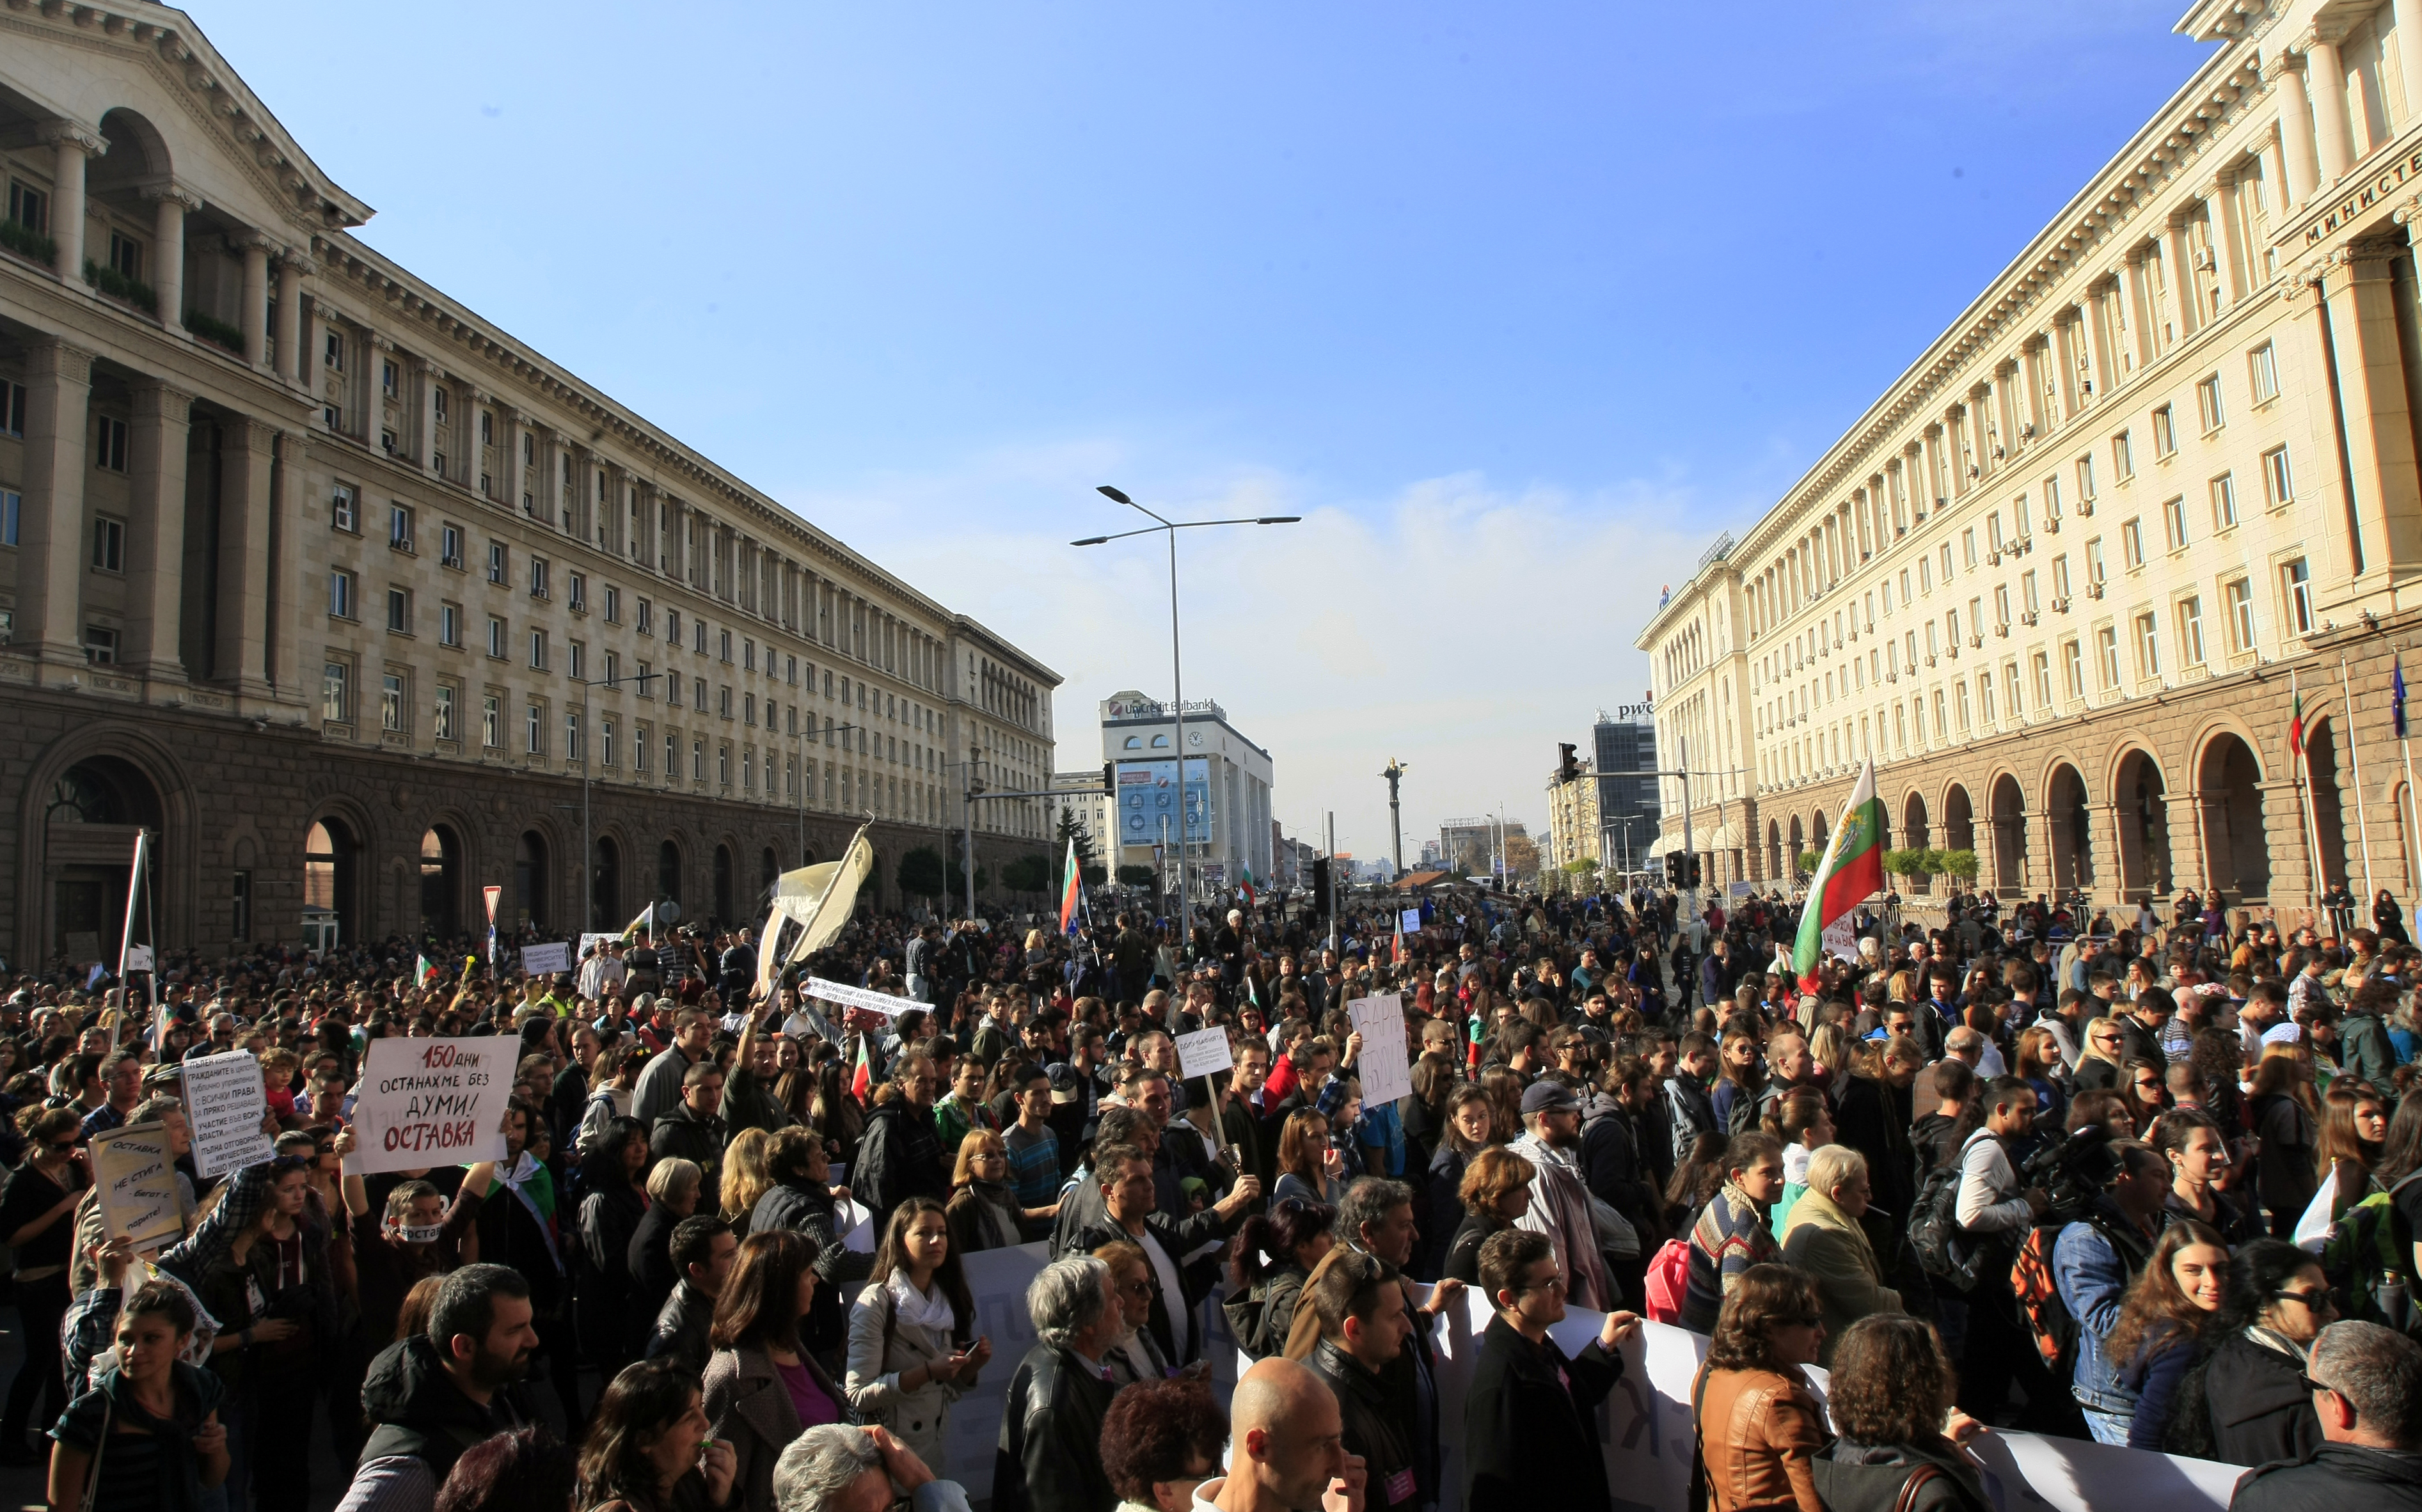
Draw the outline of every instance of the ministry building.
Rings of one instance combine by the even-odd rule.
[[[2329,887],[2415,893],[2415,814],[2388,707],[2392,664],[2422,630],[2422,326],[2414,244],[2422,204],[2422,4],[2414,0],[2201,0],[2177,24],[2210,57],[1758,522],[1717,549],[1644,627],[1662,764],[1691,768],[1691,822],[1709,881],[1788,882],[1835,823],[1863,757],[1876,761],[1891,846],[1975,852],[1979,885],[2008,894],[2080,888],[2102,903],[2198,890],[2296,919]],[[1680,784],[1663,780],[1663,843],[1681,844]],[[2301,696],[2309,754],[2299,760],[2288,733]]]
[[[984,626],[926,596],[351,234],[372,211],[323,174],[184,13],[154,4],[8,4],[0,21],[0,800],[18,819],[0,830],[0,953],[20,965],[114,951],[137,827],[156,835],[158,941],[212,954],[251,943],[482,930],[482,886],[501,886],[500,923],[616,928],[653,900],[678,900],[691,920],[746,921],[776,872],[833,855],[872,816],[880,901],[898,904],[898,860],[920,846],[948,857],[971,770],[994,789],[1042,789],[1053,768],[1052,670]],[[978,852],[999,859],[1048,850],[1051,812],[1025,800],[977,805]]]

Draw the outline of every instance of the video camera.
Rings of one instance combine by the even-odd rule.
[[[2039,1225],[2057,1226],[2084,1220],[2121,1171],[2121,1156],[2111,1148],[2109,1128],[2097,1123],[2086,1126],[2027,1157],[2019,1173],[2022,1188],[2042,1189],[2049,1200],[2049,1207],[2037,1221]]]

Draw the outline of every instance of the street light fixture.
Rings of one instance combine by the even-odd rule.
[[[1179,529],[1238,525],[1266,526],[1300,523],[1300,516],[1268,516],[1186,522],[1172,521],[1136,502],[1119,488],[1097,484],[1097,492],[1115,502],[1133,508],[1156,522],[1153,527],[1081,539],[1071,543],[1076,547],[1093,546],[1156,532],[1167,534],[1170,559],[1173,696],[1172,701],[1180,816],[1178,880],[1181,948],[1190,935],[1190,892],[1188,889],[1188,843],[1184,806],[1186,755],[1182,689],[1182,648],[1180,638],[1176,534]]]

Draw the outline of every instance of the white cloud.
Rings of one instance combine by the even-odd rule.
[[[1167,546],[1152,535],[1084,549],[1070,540],[1149,524],[1092,490],[1113,478],[1174,519],[1302,514],[1301,525],[1183,531],[1180,555],[1187,696],[1218,699],[1235,727],[1273,753],[1278,815],[1290,833],[1312,835],[1324,810],[1336,810],[1340,848],[1372,858],[1390,843],[1382,768],[1392,756],[1407,763],[1404,825],[1408,858],[1446,816],[1495,811],[1543,827],[1543,789],[1560,740],[1582,745],[1598,709],[1636,701],[1647,683],[1645,658],[1631,646],[1663,583],[1680,584],[1715,532],[1714,512],[1680,485],[1636,483],[1583,496],[1550,489],[1509,490],[1473,473],[1417,481],[1385,499],[1323,499],[1302,480],[1257,471],[1150,486],[1120,445],[1077,443],[995,453],[949,472],[883,478],[843,494],[777,490],[805,514],[948,606],[979,619],[1063,676],[1055,709],[1062,769],[1097,764],[1096,702],[1125,687],[1166,696],[1171,676]]]

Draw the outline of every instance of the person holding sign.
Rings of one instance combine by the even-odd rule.
[[[1546,1235],[1517,1229],[1498,1233],[1482,1247],[1481,1284],[1495,1305],[1466,1398],[1465,1507],[1470,1512],[1516,1512],[1533,1507],[1552,1507],[1561,1512],[1612,1512],[1612,1497],[1601,1450],[1596,1411],[1625,1372],[1618,1347],[1639,1331],[1641,1319],[1631,1312],[1610,1312],[1598,1335],[1577,1355],[1566,1357],[1547,1331],[1565,1316],[1565,1284],[1552,1244]]]
[[[55,1510],[79,1505],[94,1512],[197,1512],[206,1492],[223,1485],[229,1469],[228,1431],[217,1416],[224,1389],[218,1376],[182,1361],[198,1319],[183,1290],[169,1283],[152,1282],[136,1290],[118,1311],[115,1332],[117,1362],[101,1370],[96,1385],[72,1401],[54,1429],[47,1500]]]

